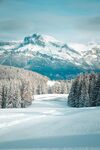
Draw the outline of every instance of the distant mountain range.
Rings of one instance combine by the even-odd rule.
[[[84,45],[84,51],[81,51],[82,45],[78,45],[77,43],[77,48],[75,47],[74,49],[75,44],[73,45],[68,44],[70,45],[69,46],[65,43],[61,42],[50,36],[37,34],[32,34],[34,35],[25,37],[23,41],[22,41],[0,42],[0,64],[4,65],[8,65],[17,67],[21,67],[30,70],[37,72],[48,77],[52,79],[67,79],[72,78],[78,74],[82,72],[87,72],[96,71],[94,72],[100,71],[100,44],[96,43],[91,43],[87,45],[89,46]]]

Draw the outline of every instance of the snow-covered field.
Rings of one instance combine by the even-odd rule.
[[[42,95],[38,96],[35,96],[35,100],[32,105],[28,108],[20,109],[0,109],[0,150],[5,150],[3,149],[10,150],[35,150],[33,149],[40,150],[38,149],[47,150],[47,149],[54,150],[100,150],[100,107],[94,108],[96,107],[90,108],[71,108],[67,106],[67,95]]]

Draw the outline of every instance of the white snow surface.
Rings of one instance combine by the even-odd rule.
[[[21,109],[0,109],[0,150],[24,150],[22,149],[29,150],[38,150],[42,149],[43,150],[77,150],[100,150],[100,107],[84,108],[72,108],[67,106],[67,96],[69,95],[59,95],[55,94],[49,95],[51,94],[47,95],[35,95],[34,99],[35,99],[30,107]]]
[[[48,80],[47,83],[48,86],[51,87],[55,85],[56,84],[60,84],[60,82],[58,81]]]
[[[49,80],[47,83],[48,86],[50,87],[54,86],[57,81],[53,81]]]
[[[84,51],[88,50],[87,49],[87,45],[79,43],[68,43],[68,46],[79,52]]]
[[[60,43],[62,42],[56,39],[52,36],[48,35],[44,35],[44,33],[42,36],[45,42],[51,42]]]

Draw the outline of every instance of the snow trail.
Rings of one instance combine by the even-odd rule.
[[[21,109],[22,108],[16,109],[0,109],[0,150],[6,149],[7,150],[24,150],[22,149],[29,150],[36,150],[40,149],[47,150],[51,149],[64,150],[99,150],[100,148],[100,116],[99,118],[100,112],[100,107],[84,108],[71,108],[67,106],[67,95],[59,95],[54,94],[50,95],[35,95],[35,99],[30,107]]]

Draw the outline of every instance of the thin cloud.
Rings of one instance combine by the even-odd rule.
[[[100,31],[100,16],[94,16],[96,17],[92,17],[84,19],[81,20],[81,18],[77,25],[77,27],[80,31],[81,30],[88,32],[96,32]]]
[[[7,19],[9,20],[4,20],[0,21],[0,30],[3,31],[11,31],[9,32],[13,31],[22,30],[28,27],[29,27],[29,26],[28,22],[22,21],[24,20],[15,20]]]

